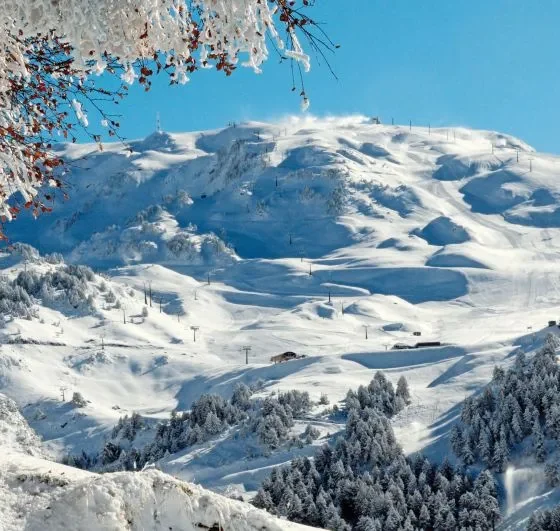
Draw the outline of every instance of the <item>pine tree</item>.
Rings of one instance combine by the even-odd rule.
[[[532,433],[533,441],[533,448],[537,462],[541,463],[545,461],[546,457],[546,450],[544,442],[544,436],[538,418],[534,420]]]
[[[396,396],[401,398],[407,406],[411,403],[411,399],[409,389],[408,383],[405,377],[401,376],[398,381],[396,391]]]
[[[404,531],[414,531],[414,527],[410,518],[408,517],[407,517],[403,524],[402,529]]]
[[[506,438],[503,430],[503,428],[497,445],[495,447],[493,459],[493,465],[497,471],[502,472],[504,471],[509,457],[509,451]]]
[[[468,509],[464,508],[460,510],[458,523],[461,529],[465,529],[469,527],[470,519],[470,517]]]
[[[361,516],[358,522],[356,527],[356,531],[382,531],[382,526],[380,522],[374,518]]]
[[[269,492],[261,487],[252,501],[252,504],[259,508],[266,510],[274,514],[274,504],[271,496]]]
[[[436,507],[438,508],[433,508],[434,518],[434,522],[433,529],[437,531],[443,531],[445,527],[445,514],[441,509],[441,507]]]
[[[213,436],[219,434],[222,430],[222,424],[219,419],[215,413],[211,412],[208,415],[204,424],[203,429],[204,434],[208,436]]]
[[[429,511],[426,505],[424,503],[421,508],[420,513],[418,517],[418,524],[421,529],[428,529],[430,528],[431,520]]]
[[[393,506],[391,506],[388,512],[384,525],[384,529],[388,531],[395,531],[399,530],[401,522],[401,518],[399,514]]]
[[[505,377],[505,372],[503,368],[496,366],[495,365],[493,372],[493,380],[497,383],[502,383]]]
[[[523,413],[523,427],[526,434],[532,433],[532,428],[534,420],[538,416],[538,412],[530,399],[529,399],[528,403]]]
[[[299,522],[304,522],[304,515],[303,506],[301,501],[297,494],[294,494],[291,500],[290,506],[288,512],[288,517],[290,521]]]
[[[514,436],[514,440],[517,444],[524,438],[524,434],[522,426],[522,420],[517,412],[513,414],[512,423],[512,431]]]
[[[474,452],[472,450],[471,446],[470,439],[466,438],[465,441],[462,455],[463,461],[465,465],[469,466],[473,464],[475,460],[474,456]]]
[[[450,443],[452,448],[454,452],[458,457],[462,457],[464,446],[463,435],[462,430],[460,426],[456,424],[452,427],[450,438]]]
[[[483,428],[480,433],[479,443],[478,450],[481,458],[486,464],[490,464],[492,460],[493,452],[492,437],[490,432],[487,428]]]
[[[557,404],[552,405],[547,413],[546,424],[547,431],[550,435],[552,437],[560,441],[560,404],[556,403]]]
[[[420,511],[423,503],[423,499],[421,494],[419,490],[415,489],[410,500],[409,504],[412,510],[418,515]]]
[[[560,506],[556,506],[556,507],[551,510],[553,511],[550,511],[550,528],[555,531],[556,531],[560,530]]]
[[[552,487],[557,487],[560,483],[560,471],[557,463],[548,463],[545,467],[545,477],[548,485]]]
[[[452,513],[450,511],[447,515],[443,529],[447,531],[454,531],[456,528],[456,520]]]

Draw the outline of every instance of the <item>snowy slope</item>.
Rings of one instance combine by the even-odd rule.
[[[141,531],[149,529],[158,530],[180,529],[186,531],[213,528],[234,531],[257,531],[303,530],[311,528],[279,520],[249,505],[214,494],[195,485],[183,482],[154,469],[141,471],[99,475],[62,465],[47,459],[39,438],[21,415],[13,401],[0,394],[0,446],[2,450],[0,457],[0,527],[3,531],[30,530],[56,530],[69,529],[86,531],[131,529]]]
[[[156,133],[129,146],[108,145],[102,153],[85,144],[62,148],[74,161],[68,181],[69,201],[57,198],[53,214],[35,220],[24,214],[7,228],[12,240],[34,244],[42,253],[60,252],[68,262],[87,263],[108,276],[95,278],[89,289],[95,300],[95,311],[81,313],[39,301],[34,320],[15,319],[4,325],[0,350],[0,391],[17,402],[27,420],[58,456],[99,450],[118,418],[133,411],[154,420],[167,418],[171,409],[185,410],[205,391],[230,396],[235,383],[264,381],[263,394],[291,389],[307,390],[315,402],[325,392],[333,404],[343,399],[347,390],[368,382],[376,369],[383,369],[394,382],[403,373],[409,380],[415,401],[394,422],[399,441],[407,452],[422,451],[435,460],[449,453],[448,435],[463,399],[489,381],[494,364],[508,364],[516,348],[532,352],[545,337],[547,321],[558,318],[560,263],[560,197],[556,183],[560,158],[538,153],[521,141],[499,133],[461,129],[429,129],[376,125],[361,117],[326,119],[292,119],[273,124],[252,123],[215,131],[179,134]],[[223,492],[252,493],[274,465],[313,449],[287,450],[255,457],[234,439],[224,438],[166,458],[159,466],[177,476]],[[24,268],[43,270],[56,266],[7,254],[0,262],[3,274],[13,279]],[[442,347],[404,351],[388,350],[396,343],[413,344],[420,340],[441,340]],[[305,359],[274,366],[269,357],[288,350],[307,355]],[[322,441],[341,427],[317,418]],[[78,390],[89,403],[77,409],[68,400]],[[144,289],[151,287],[154,301],[144,317]],[[105,299],[109,289],[122,301],[120,309]],[[240,347],[252,346],[248,366]],[[191,326],[200,326],[194,343]]]
[[[41,459],[7,451],[0,458],[0,514],[2,529],[6,531],[27,530],[61,530],[70,528],[77,531],[104,530],[157,530],[180,529],[186,531],[219,528],[225,531],[253,531],[308,530],[312,528],[279,520],[247,504],[223,497],[154,470],[108,474],[101,476]]]

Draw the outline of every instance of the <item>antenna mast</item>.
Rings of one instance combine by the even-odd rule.
[[[161,122],[160,118],[160,114],[161,113],[157,112],[156,117],[156,131],[158,134],[162,133]]]

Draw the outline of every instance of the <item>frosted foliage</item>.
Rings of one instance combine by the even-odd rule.
[[[4,44],[0,53],[0,133],[15,139],[28,137],[38,132],[29,130],[29,108],[21,108],[14,103],[12,83],[31,80],[33,73],[29,63],[29,39],[36,39],[38,34],[53,31],[72,48],[73,64],[77,77],[103,73],[111,61],[123,67],[122,80],[129,85],[143,75],[138,60],[154,58],[158,54],[164,56],[166,64],[172,66],[170,73],[173,82],[186,83],[189,79],[188,74],[196,68],[217,68],[230,73],[237,66],[248,66],[258,73],[269,54],[266,41],[269,37],[287,56],[300,62],[305,70],[309,70],[309,58],[303,51],[293,26],[285,15],[291,8],[282,0],[272,2],[257,0],[98,0],[37,0],[31,1],[5,0],[0,11],[0,41]],[[0,149],[0,215],[10,219],[13,213],[6,204],[7,197],[19,191],[26,203],[32,199],[43,180],[37,178],[29,168],[33,166],[32,155],[25,143],[11,141]],[[72,105],[79,121],[86,126],[89,120],[79,102],[73,100]],[[278,29],[286,29],[289,45],[285,46]]]
[[[87,0],[49,0],[29,2],[7,0],[0,15],[2,22],[2,30],[22,30],[26,36],[33,36],[48,29],[55,29],[59,35],[64,35],[76,51],[77,59],[95,61],[99,70],[103,70],[105,53],[118,58],[124,64],[132,65],[138,58],[152,57],[155,52],[166,52],[174,54],[183,65],[191,55],[189,43],[193,38],[199,41],[201,58],[207,57],[213,49],[218,49],[234,59],[239,53],[248,53],[248,59],[242,64],[259,71],[260,66],[269,57],[266,42],[267,35],[273,36],[279,47],[284,48],[284,44],[277,31],[274,16],[278,4],[256,0],[194,0],[190,2],[178,0],[101,0],[94,2]],[[303,62],[305,68],[309,69],[309,58],[303,52],[295,33],[291,33],[291,50],[286,51],[287,55]],[[20,50],[10,50],[20,57],[18,64],[3,62],[5,67],[18,69],[22,75],[26,75],[23,57]],[[202,35],[195,35],[196,27],[193,23],[193,11],[205,30]],[[130,69],[126,74],[128,81],[132,80],[135,74]],[[6,78],[0,84],[0,88],[6,88]],[[186,75],[181,72],[182,81],[187,81]]]

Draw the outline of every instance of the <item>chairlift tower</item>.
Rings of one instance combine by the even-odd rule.
[[[60,390],[62,402],[65,402],[66,391],[70,390],[69,389],[69,387],[63,384],[63,385],[60,386]]]
[[[246,366],[247,365],[249,364],[249,357],[248,359],[249,353],[252,349],[252,347],[250,346],[244,346],[240,349],[243,351],[245,351]]]
[[[368,337],[368,331],[369,325],[362,325],[365,330],[365,338],[367,341]]]

